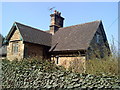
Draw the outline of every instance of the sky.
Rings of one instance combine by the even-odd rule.
[[[64,27],[73,25],[80,24],[97,20],[102,20],[107,37],[107,38],[110,44],[113,36],[115,41],[115,44],[118,40],[118,3],[116,2],[2,2],[2,24],[0,24],[2,28],[2,35],[5,36],[7,35],[10,30],[12,26],[15,21],[27,25],[37,28],[41,30],[49,30],[50,20],[50,14],[54,12],[49,10],[49,9],[53,7],[55,7],[54,10],[56,10],[60,11],[63,17],[65,18],[64,23]],[[118,46],[117,43],[116,46]]]

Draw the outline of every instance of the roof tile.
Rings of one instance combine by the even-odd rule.
[[[22,36],[24,41],[32,43],[39,44],[47,46],[51,46],[51,41],[52,35],[44,31],[42,31],[38,29],[25,25],[21,24],[17,22],[15,22]]]
[[[89,44],[93,37],[95,32],[96,32],[98,27],[100,23],[100,21],[93,21],[95,22],[91,22],[77,25],[67,27],[61,28],[54,34],[56,35],[53,35],[52,40],[52,46],[56,46],[55,47],[54,49],[50,49],[50,51],[59,51],[74,50],[86,50],[88,48]]]

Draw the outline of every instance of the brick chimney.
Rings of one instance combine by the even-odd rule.
[[[51,17],[50,31],[50,32],[53,36],[54,34],[59,28],[63,27],[63,23],[64,19],[65,18],[61,17],[61,13],[55,10],[54,12],[55,13],[50,15]]]

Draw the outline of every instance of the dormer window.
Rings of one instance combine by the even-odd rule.
[[[96,36],[96,42],[99,43],[100,43],[100,35],[98,33]]]

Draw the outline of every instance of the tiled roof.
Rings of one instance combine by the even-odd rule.
[[[53,35],[49,33],[48,34],[49,30],[48,31],[44,31],[25,25],[21,24],[17,22],[15,22],[16,25],[19,30],[21,35],[22,35],[23,39],[23,41],[24,41],[37,44],[48,46],[51,46],[51,49],[48,51],[60,51],[81,50],[86,50],[88,47],[90,43],[101,22],[102,21],[96,21],[92,22],[76,25],[71,26],[67,27],[61,28]],[[12,29],[11,31],[8,35],[7,38],[9,38],[12,32]]]
[[[67,27],[61,28],[55,33],[56,34],[52,36],[52,46],[56,46],[55,47],[51,47],[53,48],[49,50],[52,51],[60,51],[75,50],[86,50],[88,47],[90,43],[90,42],[92,39],[95,33],[96,32],[101,21],[93,21],[95,22],[91,22],[77,25]]]
[[[39,44],[47,46],[51,46],[51,41],[52,35],[44,31],[42,31],[38,29],[25,25],[21,24],[17,22],[14,23],[17,25],[17,26],[23,38],[23,42],[24,41],[32,43]]]

